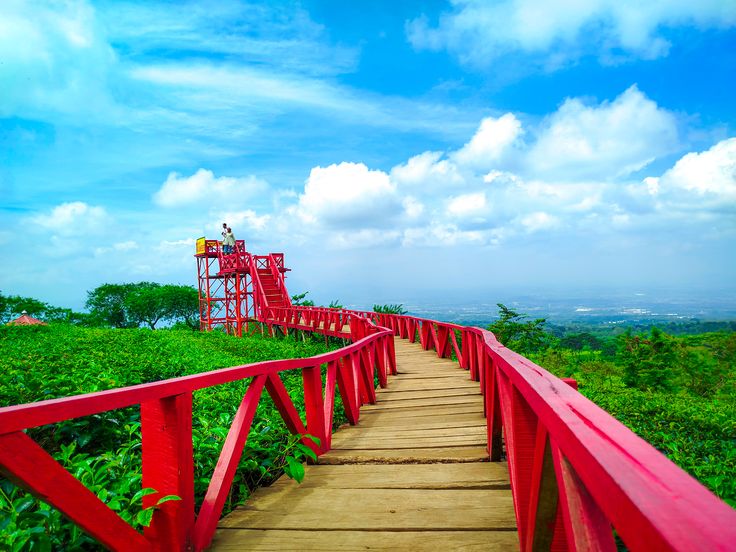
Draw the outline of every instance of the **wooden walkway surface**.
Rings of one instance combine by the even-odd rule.
[[[321,457],[318,465],[307,466],[305,481],[300,485],[284,476],[270,487],[257,490],[246,503],[221,520],[211,550],[518,550],[518,538],[506,463],[487,463],[482,399],[477,384],[453,361],[437,358],[433,351],[423,351],[418,344],[395,338],[398,375],[390,377],[388,388],[378,392],[377,404],[362,407],[358,426],[341,428],[333,435],[332,450]]]

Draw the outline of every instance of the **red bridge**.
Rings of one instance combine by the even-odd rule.
[[[109,549],[125,550],[280,549],[428,549],[617,550],[616,534],[629,550],[736,550],[736,512],[635,434],[576,391],[572,381],[565,382],[500,344],[489,331],[412,317],[350,310],[292,306],[286,288],[283,255],[252,256],[239,241],[233,254],[223,255],[217,241],[199,240],[197,252],[202,330],[222,326],[238,336],[252,324],[263,325],[272,333],[294,329],[350,339],[351,345],[316,357],[263,362],[130,387],[0,409],[0,468],[4,475],[54,506]],[[24,429],[136,405],[141,408],[143,485],[159,491],[142,499],[144,508],[156,504],[161,496],[177,495],[183,500],[166,502],[154,514],[151,525],[140,534],[48,455]],[[263,390],[271,396],[290,431],[311,436],[302,439],[319,457],[319,463],[309,466],[303,486],[284,480],[255,493],[245,506],[219,520]],[[226,439],[203,502],[195,505],[191,410],[193,391],[252,377]],[[294,370],[302,373],[306,418],[302,421],[279,375]],[[335,397],[338,392],[351,426],[331,434]]]

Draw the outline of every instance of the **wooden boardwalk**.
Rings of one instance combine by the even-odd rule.
[[[217,550],[517,550],[518,538],[506,463],[487,463],[485,426],[481,396],[476,383],[451,360],[437,358],[434,352],[396,338],[397,376],[390,377],[388,389],[379,390],[377,404],[363,406],[357,427],[343,427],[333,435],[332,450],[320,458],[320,464],[307,467],[305,481],[300,485],[284,476],[270,487],[257,490],[246,504],[222,519],[211,547]]]

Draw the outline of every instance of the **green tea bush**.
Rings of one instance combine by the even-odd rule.
[[[4,376],[0,390],[0,407],[161,380],[231,366],[273,359],[313,356],[329,350],[323,339],[280,339],[253,335],[240,339],[217,332],[202,333],[185,330],[157,330],[83,328],[67,325],[28,327],[0,327],[0,372]],[[152,491],[141,488],[140,421],[139,408],[127,408],[29,430],[30,434],[59,462],[135,528],[148,525],[153,509],[141,510],[142,497]],[[264,391],[226,506],[227,511],[244,500],[257,486],[269,483],[284,471],[296,479],[303,477],[302,461],[313,453],[289,433],[273,403]],[[96,548],[96,543],[57,511],[4,479],[0,479],[0,550],[74,550]],[[249,379],[200,390],[193,394],[193,437],[196,500],[201,501],[236,410],[246,391]],[[304,415],[301,371],[281,372],[284,383],[298,410]],[[339,395],[336,399],[335,425],[345,420]]]

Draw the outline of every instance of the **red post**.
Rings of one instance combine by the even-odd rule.
[[[159,499],[168,495],[178,495],[182,500],[166,502],[155,510],[150,526],[143,531],[147,538],[167,550],[187,550],[191,545],[194,520],[194,481],[192,431],[192,393],[186,393],[179,395],[141,403],[142,462],[142,487],[156,489],[157,493],[143,497],[143,508],[155,506]]]
[[[574,550],[609,552],[616,552],[616,547],[610,524],[575,472],[558,447],[552,444],[552,454],[562,509],[563,518],[568,541],[572,546]]]
[[[238,409],[225,441],[197,518],[194,530],[194,550],[202,550],[209,545],[213,536],[236,470],[241,457],[267,376],[265,374],[254,377]]]
[[[307,433],[319,439],[320,444],[318,445],[310,439],[306,439],[304,443],[311,448],[319,455],[323,452],[322,448],[326,440],[324,414],[324,407],[322,393],[322,388],[321,367],[319,366],[304,367],[302,371],[306,417],[307,424],[306,425]]]

